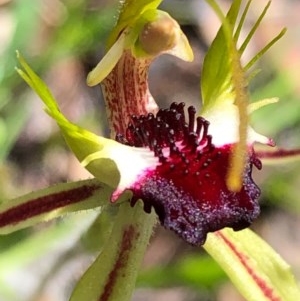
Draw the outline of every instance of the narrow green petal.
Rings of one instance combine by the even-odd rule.
[[[252,103],[248,105],[248,113],[250,114],[261,108],[270,104],[273,104],[278,102],[279,100],[279,98],[275,97],[271,98],[268,98],[257,101]]]
[[[120,173],[116,162],[111,157],[111,155],[114,151],[114,149],[123,148],[118,143],[112,140],[98,136],[77,126],[70,123],[63,124],[59,124],[63,135],[67,144],[80,162],[85,162],[87,158],[93,157],[95,153],[95,159],[88,162],[90,164],[85,164],[84,167],[95,177],[100,181],[111,187],[116,188],[120,180]]]
[[[239,21],[238,20],[238,15],[240,11],[242,0],[234,0],[230,8],[226,17],[224,17],[220,7],[215,0],[205,0],[215,11],[222,23],[222,25],[216,36],[205,57],[203,67],[201,87],[204,110],[227,98],[229,92],[235,89],[234,85],[232,82],[232,76],[234,75],[232,46],[236,46],[234,48],[238,49],[240,54],[244,54],[243,53],[251,41],[253,36],[267,12],[270,5],[270,0],[266,5],[262,12],[254,24],[239,50],[236,45],[252,1],[248,0]],[[248,70],[269,48],[283,36],[286,30],[284,29],[275,37],[260,51],[243,67],[244,71]],[[249,77],[246,82],[246,88],[249,81]]]
[[[19,52],[20,51],[16,51],[18,61],[19,61],[21,65],[24,69],[24,71],[18,68],[16,68],[16,69],[19,74],[27,83],[40,97],[45,103],[48,108],[52,111],[59,111],[59,109],[55,100],[47,86],[36,74],[30,67],[22,56]]]
[[[258,18],[248,34],[245,40],[239,49],[240,53],[243,53],[247,47],[249,43],[253,37],[256,31],[261,23],[261,22],[265,16],[271,4],[271,1],[268,1],[264,9]]]
[[[130,301],[135,284],[138,271],[154,225],[156,222],[156,216],[154,213],[148,214],[145,213],[140,203],[136,204],[133,209],[127,201],[120,206],[111,235],[108,239],[101,253],[83,276],[76,286],[69,301],[80,301],[84,300],[95,301],[101,300],[110,301]]]
[[[236,30],[235,33],[234,38],[236,42],[239,39],[240,35],[241,32],[246,19],[247,13],[248,15],[249,10],[252,0],[248,0],[246,5],[244,9],[239,22]]]
[[[113,192],[111,188],[101,183],[95,179],[68,183],[64,183],[53,186],[27,194],[18,198],[6,201],[0,204],[0,234],[7,234],[23,228],[27,227],[62,216],[68,213],[100,207],[109,204],[110,195]]]
[[[267,51],[279,40],[284,36],[287,30],[288,29],[284,28],[277,34],[279,35],[276,36],[251,59],[250,60],[245,66],[244,69],[246,71],[250,69]]]
[[[46,106],[46,112],[57,122],[68,145],[80,162],[84,160],[92,154],[97,153],[97,159],[86,167],[98,180],[112,187],[116,188],[120,179],[120,173],[114,160],[111,159],[111,154],[114,150],[124,146],[113,140],[98,136],[70,122],[60,111],[56,101],[46,85],[35,73],[29,66],[21,55],[17,51],[17,56],[20,63],[24,70],[17,69],[17,71],[20,75],[35,92],[39,95]]]
[[[250,230],[246,229],[242,231],[236,232],[230,229],[225,229],[214,233],[210,233],[204,246],[205,250],[216,260],[228,275],[234,284],[244,297],[249,301],[291,301],[300,300],[300,291],[289,266],[267,243]]]

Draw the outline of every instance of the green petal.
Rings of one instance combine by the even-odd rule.
[[[204,247],[209,254],[215,259],[228,275],[234,284],[244,297],[249,301],[291,301],[300,300],[300,291],[289,266],[267,243],[250,230],[246,229],[242,231],[236,232],[230,229],[225,229],[214,233],[210,233]]]
[[[0,208],[0,234],[7,234],[23,228],[32,226],[38,223],[50,220],[64,215],[68,213],[105,206],[109,203],[110,196],[113,191],[111,188],[101,183],[98,180],[94,179],[68,183],[63,183],[30,193],[26,195],[1,203]]]
[[[268,98],[257,101],[252,103],[248,105],[248,110],[249,114],[251,114],[257,110],[268,105],[276,103],[279,101],[279,98],[275,97],[271,98]]]
[[[95,301],[101,300],[112,301],[129,301],[133,291],[138,271],[154,225],[156,222],[156,216],[154,213],[148,214],[145,213],[140,203],[136,204],[133,209],[128,202],[121,204],[110,238],[109,237],[101,253],[83,276],[76,286],[69,301],[80,301],[84,300]]]
[[[126,147],[113,140],[98,136],[68,121],[60,111],[56,101],[46,85],[34,72],[29,66],[21,55],[17,51],[17,56],[20,63],[24,70],[18,69],[16,70],[27,83],[40,97],[46,106],[46,112],[57,122],[68,145],[80,162],[84,161],[85,159],[95,153],[97,158],[86,167],[98,180],[112,187],[116,188],[120,179],[120,174],[117,165],[114,160],[111,159],[111,155],[116,149]]]

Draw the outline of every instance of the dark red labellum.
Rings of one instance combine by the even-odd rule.
[[[138,147],[149,147],[155,156],[159,158],[159,164],[152,169],[144,172],[138,180],[129,188],[133,191],[132,205],[139,199],[143,199],[145,212],[150,212],[152,207],[155,209],[163,226],[172,230],[189,243],[195,245],[200,245],[204,244],[208,232],[212,232],[228,226],[238,231],[249,226],[259,214],[260,210],[258,203],[260,191],[251,176],[253,164],[257,165],[257,160],[250,149],[248,159],[244,172],[242,189],[238,192],[233,192],[228,189],[225,181],[229,167],[230,157],[232,153],[233,145],[227,145],[217,148],[213,146],[213,138],[208,135],[209,123],[201,117],[195,118],[196,110],[192,107],[188,108],[189,121],[185,122],[184,104],[173,103],[168,110],[160,110],[156,116],[150,114],[146,116],[132,117],[132,123],[128,126],[126,137],[118,135],[117,140],[128,145]]]

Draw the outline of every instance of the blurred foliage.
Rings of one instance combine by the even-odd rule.
[[[0,29],[12,23],[10,36],[7,43],[0,50],[0,171],[1,175],[0,186],[0,202],[8,199],[10,193],[21,194],[24,189],[18,181],[17,173],[23,175],[24,165],[18,166],[18,159],[15,154],[23,154],[28,146],[29,150],[24,158],[42,165],[34,145],[24,146],[22,138],[23,130],[31,116],[35,103],[31,100],[26,87],[14,70],[15,61],[15,50],[19,49],[30,61],[36,72],[45,78],[54,64],[72,57],[83,66],[83,72],[89,71],[95,64],[103,51],[107,34],[114,23],[117,1],[66,0],[62,1],[32,0],[15,0],[0,4],[0,13],[9,15],[9,24],[0,23]],[[69,243],[54,259],[54,268],[48,270],[48,276],[42,276],[35,288],[40,293],[47,285],[47,281],[80,254],[90,254],[101,239],[107,234],[96,231],[105,220],[97,220],[93,222],[93,212],[86,215],[80,213],[73,218],[50,225],[42,235],[35,231],[25,230],[0,238],[0,300],[10,301],[19,300],[10,277],[5,277],[18,269],[27,268],[39,258],[46,255],[57,245]],[[288,75],[289,71],[277,62],[282,59],[267,56],[262,63],[262,72],[256,77],[251,86],[253,100],[277,96],[281,101],[255,112],[252,119],[254,126],[260,132],[275,138],[280,146],[299,147],[300,117],[300,100],[299,91]],[[199,293],[199,298],[208,292],[214,297],[217,287],[226,280],[226,276],[212,259],[199,253],[188,254],[182,250],[181,255],[174,258],[167,264],[152,267],[142,271],[137,286],[158,288],[178,286],[185,286]],[[283,210],[300,219],[299,185],[300,177],[298,172],[300,165],[296,163],[285,166],[268,167],[258,176],[262,192],[263,205],[274,210]],[[186,33],[192,37],[196,52],[200,58],[204,50],[202,46],[209,43],[203,37],[203,32],[209,30],[209,25],[186,24]],[[199,82],[199,71],[201,66],[197,65],[197,75],[189,65],[175,72],[181,74],[186,74],[191,81]],[[162,91],[157,90],[154,94],[165,96],[165,91],[170,85],[168,78],[155,74],[156,81],[162,83]],[[36,149],[44,152],[58,143],[55,131],[42,149]],[[89,116],[81,116],[96,127],[102,122],[98,114],[91,121]],[[173,6],[178,5],[178,1],[166,1],[163,8],[175,11]],[[180,75],[180,85],[189,96],[190,83],[186,83]],[[90,224],[92,228],[86,233],[82,233],[84,223]],[[30,174],[30,165],[25,165],[26,175]],[[300,275],[300,266],[295,266],[296,274]],[[38,294],[34,298],[29,294],[30,301],[38,300]],[[173,63],[172,70],[180,66]],[[22,281],[17,281],[17,285],[22,285]],[[103,217],[111,218],[110,214]],[[69,252],[75,249],[79,252]]]
[[[214,289],[223,281],[228,278],[226,275],[216,262],[212,260],[209,256],[201,254],[186,254],[170,264],[156,267],[142,272],[137,283],[138,286],[149,286],[159,288],[178,285],[180,286],[185,285],[197,290]]]
[[[103,42],[110,28],[112,27],[114,19],[115,7],[109,6],[102,8],[101,13],[95,8],[89,8],[88,2],[83,0],[77,1],[66,1],[57,9],[61,16],[56,20],[57,24],[41,24],[42,5],[43,1],[37,1],[26,0],[22,1],[11,1],[8,5],[10,16],[15,27],[10,42],[6,47],[1,56],[0,77],[0,108],[1,112],[0,127],[0,141],[2,146],[0,150],[0,162],[6,157],[28,117],[30,112],[28,105],[24,99],[24,84],[15,72],[13,67],[16,63],[15,54],[15,49],[21,49],[27,55],[32,58],[32,53],[35,55],[34,64],[38,72],[42,73],[49,69],[57,60],[64,59],[70,56],[79,58],[94,49],[101,49]],[[36,40],[35,35],[39,35],[44,34],[36,30],[43,27],[46,35],[43,42]],[[46,11],[45,16],[50,12]],[[46,0],[44,4],[47,5]]]
[[[293,93],[293,87],[289,77],[285,72],[276,72],[275,69],[273,76],[267,81],[263,81],[264,85],[256,87],[252,96],[252,98],[257,100],[267,98],[274,95],[280,99],[280,103],[268,106],[261,110],[256,111],[252,119],[258,129],[269,135],[274,137],[287,129],[296,127],[300,125],[300,105],[299,96]],[[266,120],[265,116],[269,118]]]

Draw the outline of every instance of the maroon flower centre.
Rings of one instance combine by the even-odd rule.
[[[117,141],[135,147],[148,147],[159,160],[157,166],[143,172],[140,177],[130,188],[133,192],[132,205],[139,199],[143,199],[145,211],[150,212],[152,206],[156,210],[161,222],[165,227],[174,231],[188,242],[195,245],[199,245],[204,243],[208,232],[216,231],[225,227],[231,227],[235,230],[239,230],[249,226],[259,213],[259,206],[257,201],[260,194],[260,190],[253,181],[251,175],[253,163],[259,168],[259,164],[251,148],[249,154],[244,173],[242,189],[238,192],[232,192],[227,188],[225,180],[228,172],[231,153],[234,145],[226,145],[216,148],[213,144],[213,138],[208,134],[209,122],[201,117],[195,118],[196,110],[192,107],[188,107],[188,123],[185,119],[184,104],[173,103],[169,109],[159,111],[156,116],[151,114],[139,116],[132,116],[132,121],[127,127],[126,135],[117,135]],[[223,134],[226,135],[226,128]]]
[[[190,155],[198,157],[202,152],[211,151],[214,147],[211,142],[211,137],[207,134],[209,123],[208,121],[201,117],[197,117],[196,122],[196,128],[194,131],[195,125],[195,118],[196,110],[192,106],[188,108],[189,122],[186,124],[184,110],[185,103],[172,103],[170,109],[160,109],[155,117],[153,114],[137,116],[131,116],[132,121],[128,126],[125,137],[121,134],[117,134],[116,139],[119,142],[130,146],[139,147],[149,147],[159,159],[160,162],[166,162],[166,157],[163,152],[163,149],[168,148],[170,157],[180,159],[187,167],[191,164],[187,160]],[[197,150],[201,147],[201,151]]]

